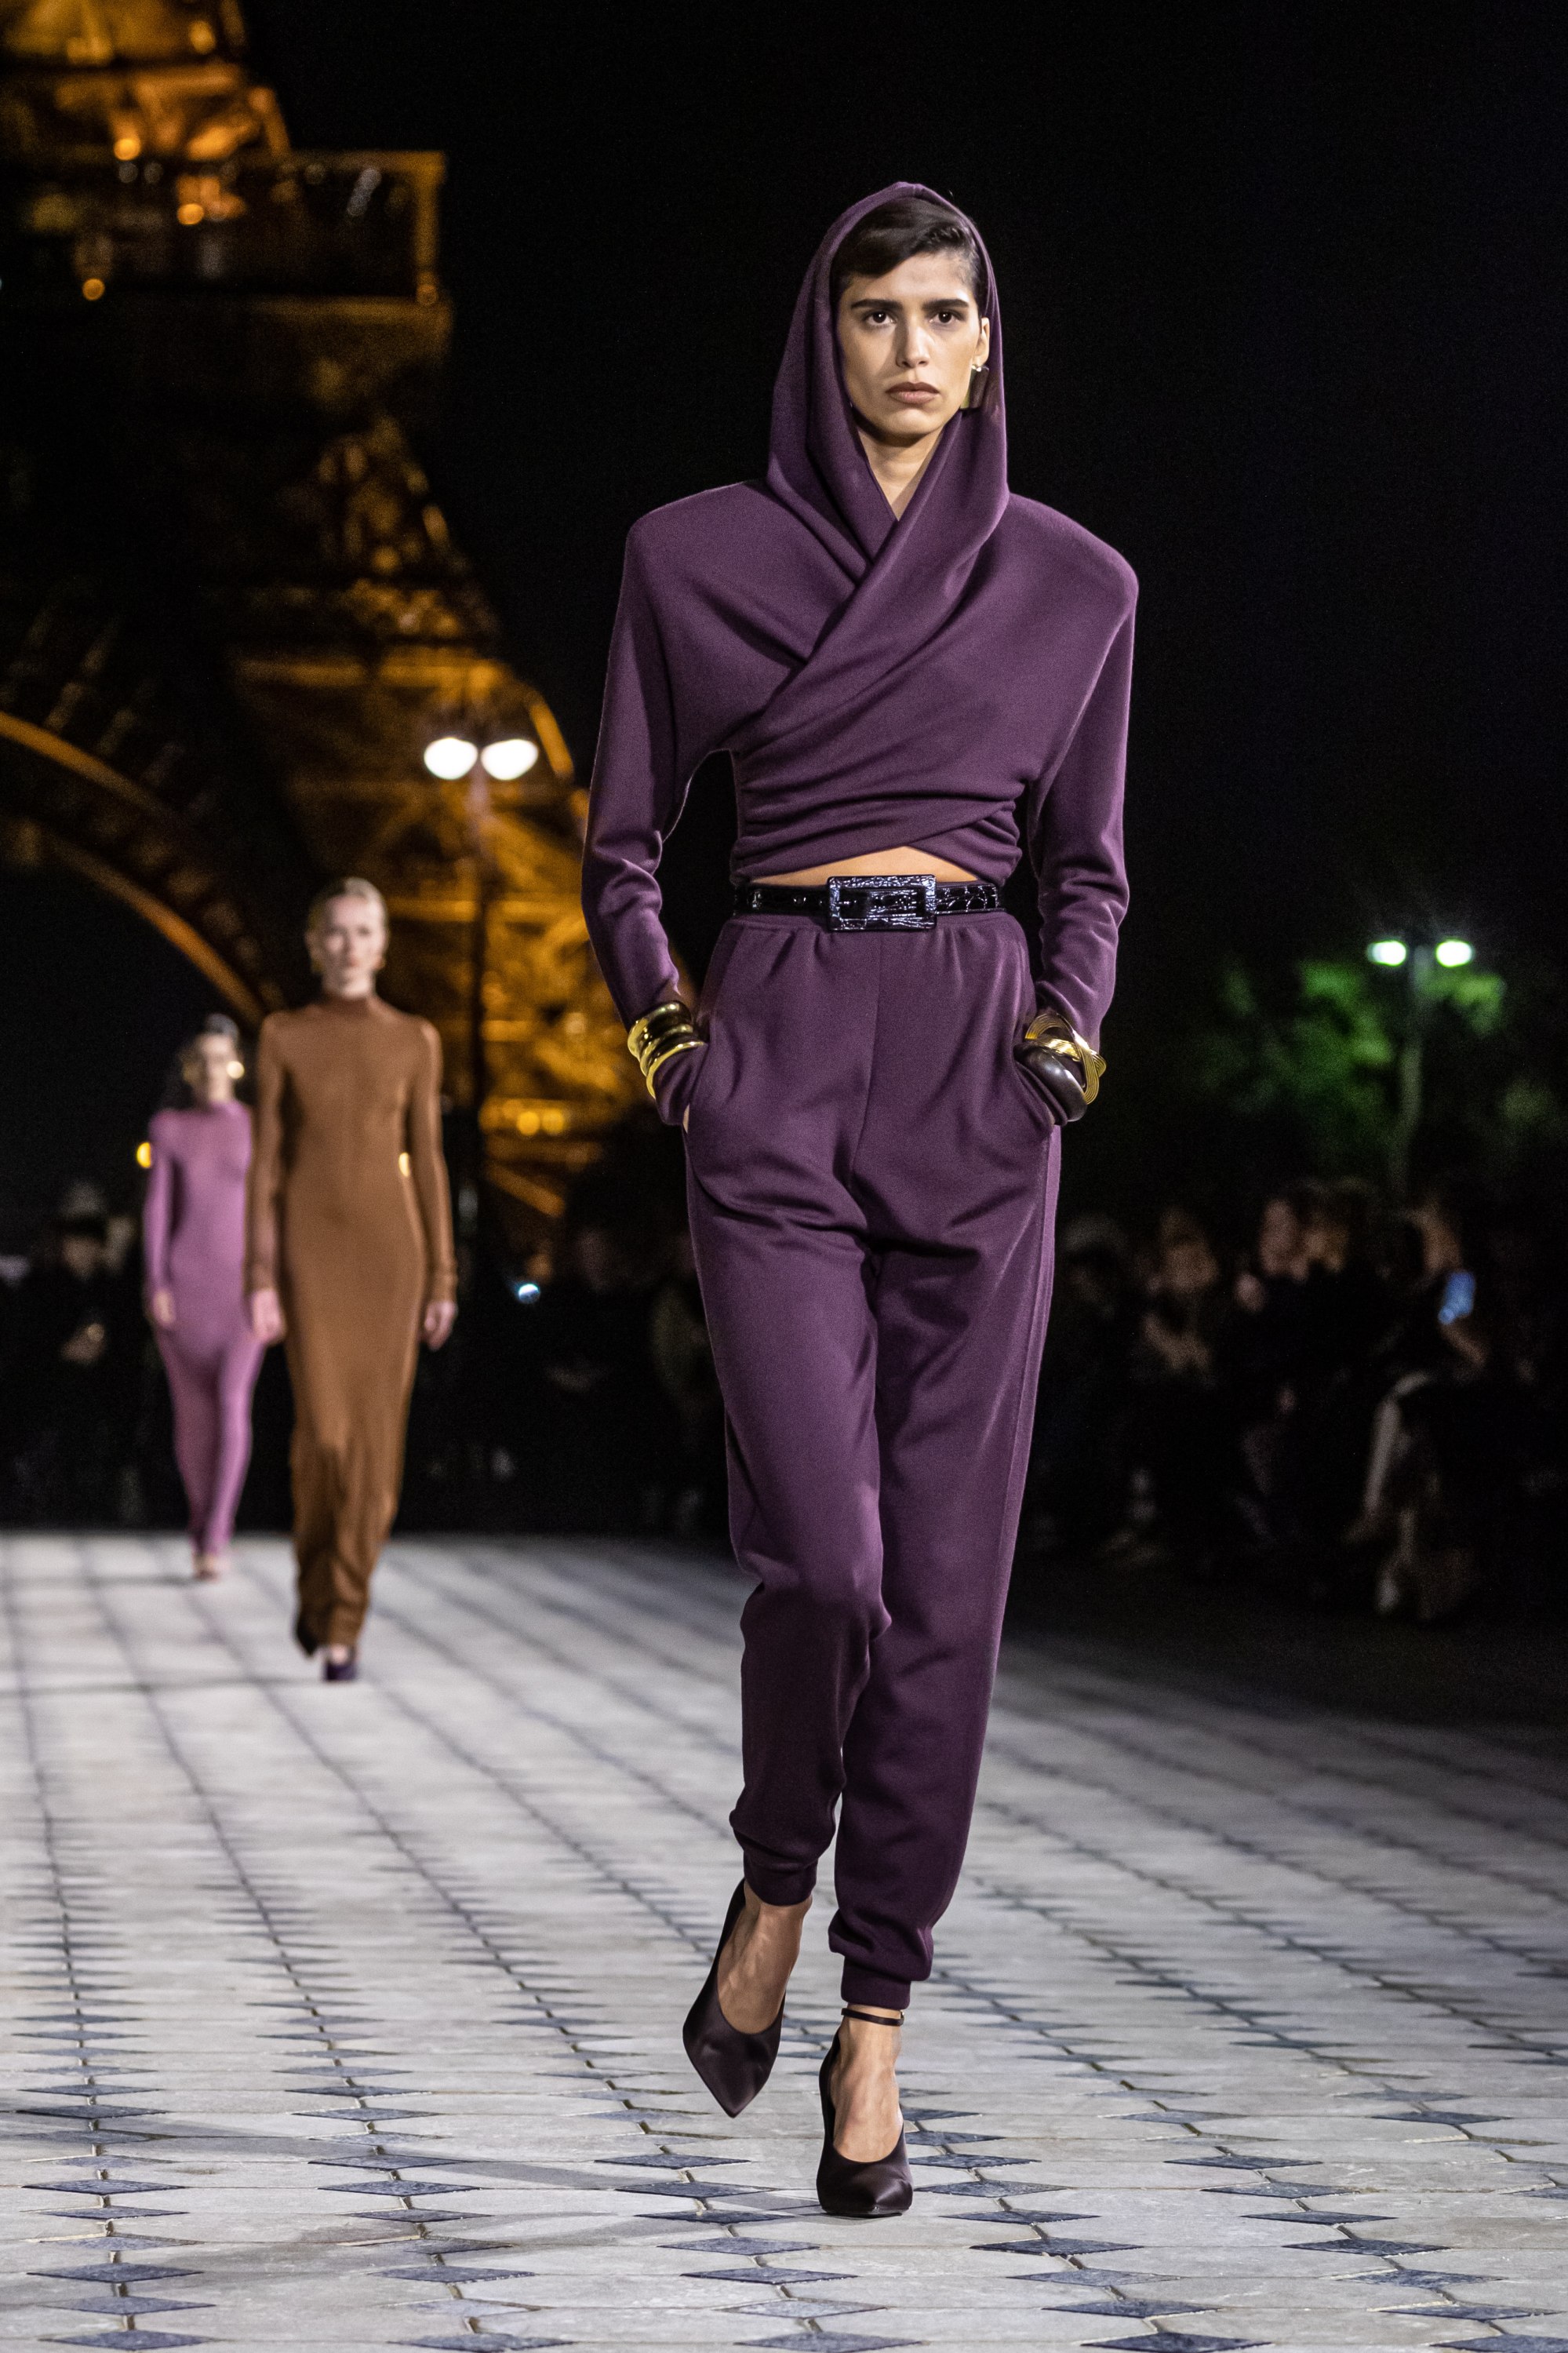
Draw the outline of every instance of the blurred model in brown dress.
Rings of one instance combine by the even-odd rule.
[[[295,1634],[308,1655],[323,1647],[327,1680],[352,1680],[372,1573],[397,1508],[408,1406],[418,1339],[440,1347],[455,1320],[455,1268],[449,1199],[439,1128],[440,1046],[432,1026],[386,1006],[374,988],[388,941],[385,904],[373,885],[352,877],[322,892],[312,908],[306,937],[322,987],[316,1003],[265,1020],[258,1050],[256,1131],[248,1194],[247,1287],[254,1332],[266,1343],[285,1338],[297,1416],[291,1459],[300,1599]]]

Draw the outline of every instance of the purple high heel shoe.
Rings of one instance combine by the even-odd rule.
[[[745,1903],[746,1887],[742,1879],[731,1900],[710,1969],[684,2022],[681,2040],[693,2067],[722,2109],[733,2118],[744,2110],[765,2085],[778,2054],[784,2003],[771,2025],[761,2032],[747,2032],[733,2027],[722,2013],[718,1996],[719,1962]]]
[[[873,2219],[906,2212],[912,2200],[912,2188],[902,2127],[891,2151],[882,2159],[860,2163],[845,2158],[835,2147],[836,2114],[832,2093],[833,2072],[839,2053],[840,2035],[836,2033],[818,2075],[824,2126],[824,2145],[816,2179],[817,2200],[826,2213],[849,2219]],[[884,2018],[860,2009],[846,2006],[843,2017],[887,2026],[899,2026],[902,2021]]]

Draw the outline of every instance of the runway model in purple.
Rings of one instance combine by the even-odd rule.
[[[903,184],[865,200],[833,226],[805,279],[776,387],[767,479],[711,491],[646,516],[630,535],[590,808],[584,897],[595,945],[661,1116],[685,1128],[693,1244],[730,1429],[731,1536],[753,1587],[742,1615],[742,1791],[731,1819],[745,1868],[685,2033],[688,2053],[723,2106],[737,2114],[766,2081],[818,1862],[838,1827],[831,1945],[843,1957],[844,2021],[823,2065],[820,2200],[835,2213],[897,2213],[910,2199],[895,2072],[898,2024],[959,1877],[976,1788],[1048,1300],[1059,1129],[1094,1102],[1125,891],[1121,824],[1135,582],[1122,560],[1079,526],[1008,489],[996,288],[973,225],[928,190]],[[719,751],[731,754],[738,800],[735,915],[720,938],[695,1017],[683,1002],[661,917],[658,861],[699,764]],[[1029,938],[999,902],[1023,848],[1037,886]]]
[[[182,1053],[181,1071],[191,1103],[155,1113],[149,1130],[153,1160],[143,1219],[147,1300],[172,1394],[176,1456],[189,1506],[195,1574],[205,1579],[221,1575],[250,1452],[252,1394],[264,1351],[250,1327],[244,1291],[246,1183],[251,1146],[250,1114],[235,1098],[235,1079],[242,1073],[237,1029],[226,1017],[215,1016]]]

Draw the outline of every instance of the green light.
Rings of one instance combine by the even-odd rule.
[[[1473,960],[1475,952],[1472,944],[1463,939],[1450,938],[1438,943],[1434,951],[1436,963],[1447,967],[1458,967],[1468,964]]]
[[[1366,949],[1368,959],[1378,965],[1389,967],[1398,967],[1405,963],[1408,953],[1407,945],[1403,940],[1390,938],[1373,942]]]

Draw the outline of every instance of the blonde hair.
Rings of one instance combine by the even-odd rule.
[[[390,930],[388,909],[384,896],[374,884],[363,877],[345,876],[330,882],[316,893],[310,904],[305,928],[305,935],[308,940],[319,933],[328,906],[339,898],[354,898],[373,903],[380,911],[384,930]]]

